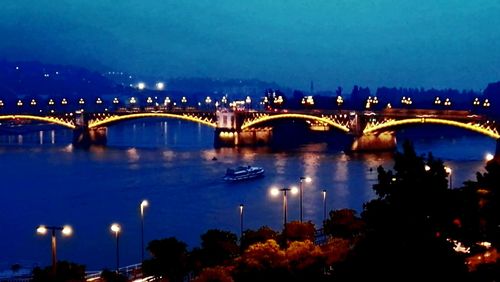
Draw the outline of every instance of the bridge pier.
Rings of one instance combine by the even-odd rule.
[[[105,146],[107,142],[107,128],[105,127],[93,128],[89,128],[85,126],[77,127],[73,132],[73,139],[72,144],[77,148],[88,148],[93,145],[101,146]]]
[[[378,151],[391,151],[397,149],[397,143],[395,134],[392,132],[386,131],[388,132],[366,134],[359,136],[355,137],[351,146],[351,151],[355,152]]]

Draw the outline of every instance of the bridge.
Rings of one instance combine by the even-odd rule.
[[[461,128],[500,140],[499,128],[496,121],[483,115],[472,114],[468,111],[446,110],[403,109],[388,108],[380,111],[358,111],[340,110],[324,111],[318,110],[296,111],[282,110],[264,111],[242,110],[238,111],[222,108],[212,111],[204,111],[193,109],[164,109],[146,108],[129,110],[125,109],[119,109],[113,112],[86,112],[80,111],[56,114],[18,113],[0,114],[0,121],[12,121],[17,122],[28,121],[43,122],[57,125],[71,129],[74,133],[73,144],[78,147],[87,147],[91,145],[105,145],[107,141],[107,127],[122,121],[146,118],[176,119],[194,122],[214,128],[214,143],[215,147],[226,146],[241,146],[261,144],[269,144],[272,139],[273,129],[277,121],[304,121],[310,131],[338,131],[353,137],[353,143],[351,149],[355,151],[372,150],[383,150],[394,149],[396,145],[394,132],[403,127],[416,126],[423,124],[437,124]]]

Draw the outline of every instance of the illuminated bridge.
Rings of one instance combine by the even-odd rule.
[[[482,134],[500,141],[499,128],[495,120],[490,119],[486,116],[472,114],[467,111],[439,110],[396,109],[392,108],[379,111],[350,111],[346,110],[326,111],[313,110],[305,111],[235,111],[220,109],[216,111],[178,110],[171,111],[163,110],[136,110],[132,111],[122,110],[114,112],[86,113],[80,112],[44,115],[40,114],[0,114],[0,123],[7,120],[19,122],[26,121],[44,122],[65,127],[74,130],[73,145],[83,147],[87,147],[91,145],[105,145],[107,141],[107,127],[122,121],[146,118],[177,119],[194,122],[214,128],[214,146],[240,146],[262,144],[269,144],[272,139],[273,129],[277,121],[286,122],[304,121],[310,131],[337,131],[353,136],[352,150],[382,150],[395,148],[396,144],[394,132],[403,127],[416,126],[424,124],[437,124],[461,128]]]

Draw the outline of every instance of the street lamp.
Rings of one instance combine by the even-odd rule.
[[[52,263],[52,271],[55,276],[56,273],[56,234],[56,230],[60,230],[63,236],[70,236],[72,233],[72,228],[68,225],[62,226],[64,227],[55,226],[51,226],[39,225],[36,230],[38,234],[43,235],[47,234],[47,231],[50,230],[51,232],[51,241]]]
[[[296,194],[298,193],[298,189],[296,187],[288,188],[284,187],[286,188],[272,188],[270,191],[270,192],[272,196],[278,196],[280,191],[283,192],[283,221],[284,227],[286,230],[287,218],[287,193],[289,190],[292,194]]]
[[[326,195],[327,191],[324,189],[323,191],[322,189],[323,199],[323,222],[326,221],[327,210],[326,207]]]
[[[446,166],[445,165],[445,170],[449,177],[449,189],[452,189],[452,169],[450,167]]]
[[[240,213],[240,240],[241,240],[243,232],[243,213],[244,205],[242,204],[241,203],[239,207]]]
[[[140,205],[141,224],[141,262],[144,261],[144,208],[148,206],[149,204],[147,200],[143,200]]]
[[[299,196],[300,206],[300,222],[304,221],[303,220],[303,183],[304,181],[308,183],[309,183],[313,180],[309,177],[300,176],[300,186],[299,190],[300,194]]]
[[[495,156],[493,154],[489,153],[488,152],[485,156],[485,160],[488,162],[494,159]]]
[[[119,270],[119,234],[121,230],[121,228],[119,224],[115,223],[113,223],[110,228],[112,232],[116,233],[115,234],[116,240],[116,271],[118,274]]]

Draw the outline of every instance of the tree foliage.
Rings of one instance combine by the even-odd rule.
[[[277,240],[278,236],[278,233],[267,226],[263,226],[256,230],[256,231],[248,229],[244,231],[240,242],[242,250],[246,250],[249,246],[254,244],[257,243],[263,243],[270,239]]]
[[[362,219],[356,215],[356,211],[351,209],[342,209],[338,210],[330,211],[329,218],[325,221],[323,226],[325,234],[330,236],[349,239],[361,234],[364,228],[364,223]]]
[[[152,275],[157,277],[161,276],[166,277],[171,281],[182,281],[188,272],[187,265],[187,261],[188,253],[186,247],[188,246],[183,242],[179,241],[173,237],[163,239],[150,241],[147,248],[152,254],[153,258],[143,262],[143,271],[145,275]]]
[[[37,267],[33,269],[33,281],[47,282],[48,281],[52,282],[75,281],[85,281],[85,266],[70,262],[66,261],[58,261],[56,265],[56,271],[55,276],[52,272],[52,265],[44,268]]]

